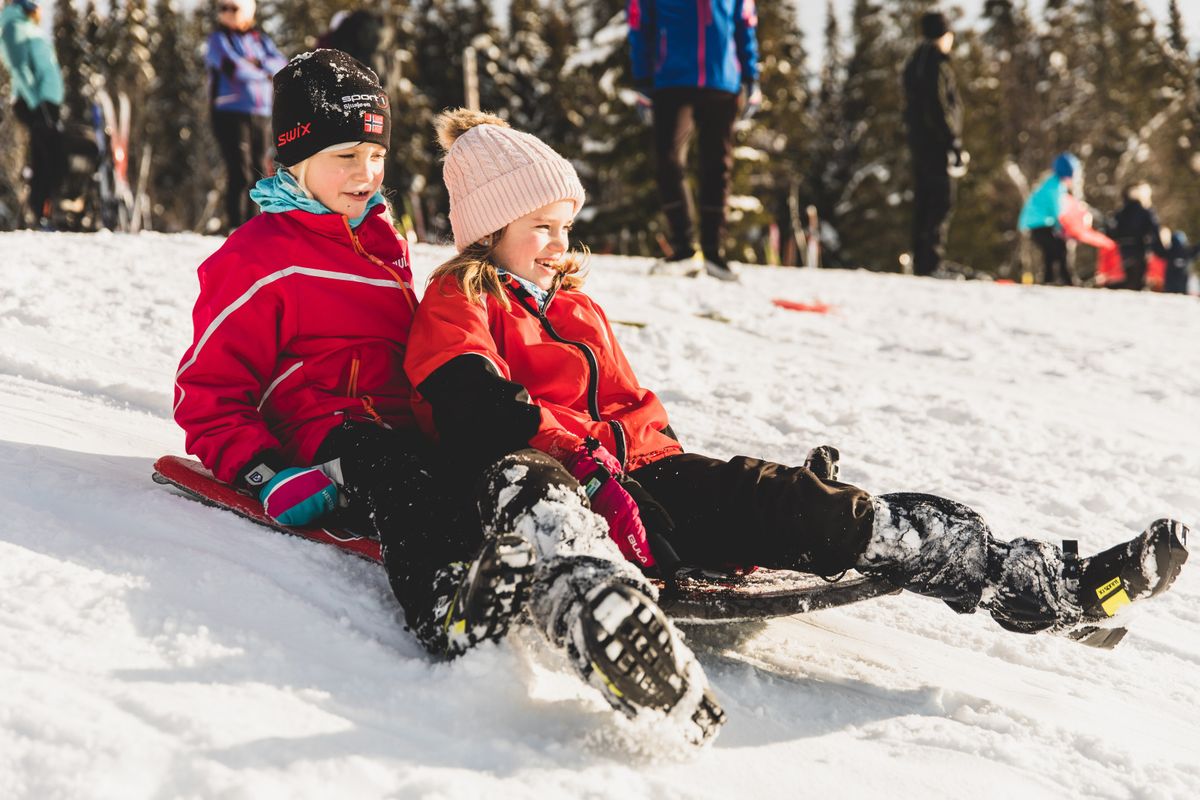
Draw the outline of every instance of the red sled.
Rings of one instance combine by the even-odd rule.
[[[758,569],[736,575],[693,568],[681,572],[669,588],[660,580],[660,605],[664,612],[677,619],[698,623],[761,619],[791,615],[844,605],[880,596],[898,593],[899,589],[886,581],[853,574],[836,580],[785,570]],[[196,460],[167,454],[156,461],[152,478],[157,483],[174,487],[189,498],[210,506],[232,512],[246,519],[279,532],[330,545],[381,564],[380,542],[375,538],[334,527],[293,528],[279,524],[266,515],[257,499],[217,480]]]

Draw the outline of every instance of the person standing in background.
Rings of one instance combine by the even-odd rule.
[[[1124,204],[1113,217],[1110,234],[1119,246],[1124,276],[1124,281],[1109,284],[1109,288],[1122,288],[1140,291],[1146,287],[1147,261],[1150,251],[1165,259],[1167,253],[1162,241],[1160,232],[1161,226],[1152,206],[1152,190],[1148,183],[1140,181],[1127,187],[1123,193]]]
[[[639,114],[652,123],[657,167],[657,182],[664,215],[667,220],[672,254],[657,265],[655,271],[669,272],[671,265],[689,262],[695,254],[692,203],[685,176],[688,148],[693,131],[698,129],[700,165],[699,216],[701,248],[707,273],[721,280],[737,280],[723,253],[729,183],[733,164],[733,126],[739,115],[745,119],[756,113],[762,102],[759,80],[756,0],[629,0],[627,12],[633,81],[638,92]]]
[[[52,43],[40,26],[41,10],[39,0],[13,0],[0,14],[0,59],[9,73],[12,85],[14,114],[29,133],[31,178],[27,203],[36,226],[44,230],[52,229],[54,200],[66,171],[66,156],[60,119],[60,111],[64,96],[64,86],[58,61]]]
[[[954,200],[954,178],[964,175],[969,158],[962,145],[962,108],[949,58],[955,37],[943,13],[930,12],[921,16],[920,27],[923,38],[905,65],[903,79],[906,105],[904,113],[914,179],[913,238],[913,271],[915,275],[928,276],[934,274],[940,266],[948,221]]]
[[[216,0],[218,28],[207,37],[206,66],[209,74],[213,132],[225,164],[227,177],[225,199],[226,231],[232,230],[247,221],[254,212],[247,191],[259,172],[268,173],[271,140],[272,76],[286,65],[287,61],[270,38],[255,22],[256,0]]]

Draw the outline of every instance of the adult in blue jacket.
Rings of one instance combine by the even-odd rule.
[[[708,273],[723,280],[737,280],[723,255],[728,189],[733,162],[732,131],[739,114],[750,117],[761,104],[756,30],[757,20],[755,0],[629,0],[627,9],[633,80],[638,90],[640,107],[652,118],[657,166],[657,180],[663,211],[668,223],[672,253],[658,268],[670,272],[670,263],[689,261],[695,254],[692,201],[684,179],[689,142],[697,127],[700,154],[699,197],[700,243]]]
[[[14,114],[29,133],[31,176],[28,205],[40,228],[51,228],[52,206],[66,169],[66,155],[60,126],[60,110],[64,95],[64,87],[58,62],[52,44],[40,26],[41,12],[38,0],[13,0],[0,13],[0,59],[11,76]]]
[[[1066,239],[1059,221],[1063,208],[1064,197],[1070,189],[1073,179],[1080,169],[1079,159],[1069,153],[1062,153],[1053,162],[1052,173],[1037,187],[1024,204],[1018,222],[1019,230],[1029,232],[1032,240],[1042,253],[1044,264],[1043,282],[1047,284],[1071,285],[1075,282],[1066,265],[1067,253]]]
[[[226,167],[225,215],[227,228],[232,230],[250,218],[254,208],[248,196],[248,189],[267,168],[271,146],[272,76],[286,65],[287,61],[270,38],[255,24],[256,0],[216,0],[218,27],[208,36],[206,58],[209,76],[213,131]]]

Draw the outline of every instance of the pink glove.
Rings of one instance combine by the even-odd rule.
[[[610,535],[626,559],[644,568],[654,567],[655,562],[637,504],[626,490],[620,485],[621,467],[618,461],[594,439],[590,437],[563,460],[563,464],[584,488],[589,498],[592,510],[607,521]]]

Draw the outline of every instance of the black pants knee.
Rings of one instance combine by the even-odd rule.
[[[739,456],[725,462],[696,454],[682,454],[657,461],[630,473],[666,510],[676,525],[671,543],[684,562],[705,566],[752,565],[834,575],[853,566],[870,538],[873,515],[869,495],[854,486],[820,480],[810,470]]]
[[[340,457],[345,491],[350,503],[342,521],[350,528],[373,530],[380,539],[384,565],[392,589],[411,623],[427,615],[435,572],[452,562],[470,559],[480,542],[480,527],[474,506],[449,484],[432,445],[419,432],[387,429],[374,424],[350,421],[331,431],[313,460],[319,463]]]
[[[225,199],[226,224],[231,229],[243,224],[253,215],[253,205],[248,196],[248,190],[262,173],[265,158],[270,146],[271,122],[269,117],[236,112],[214,111],[212,115],[212,128],[225,164],[227,177]]]

